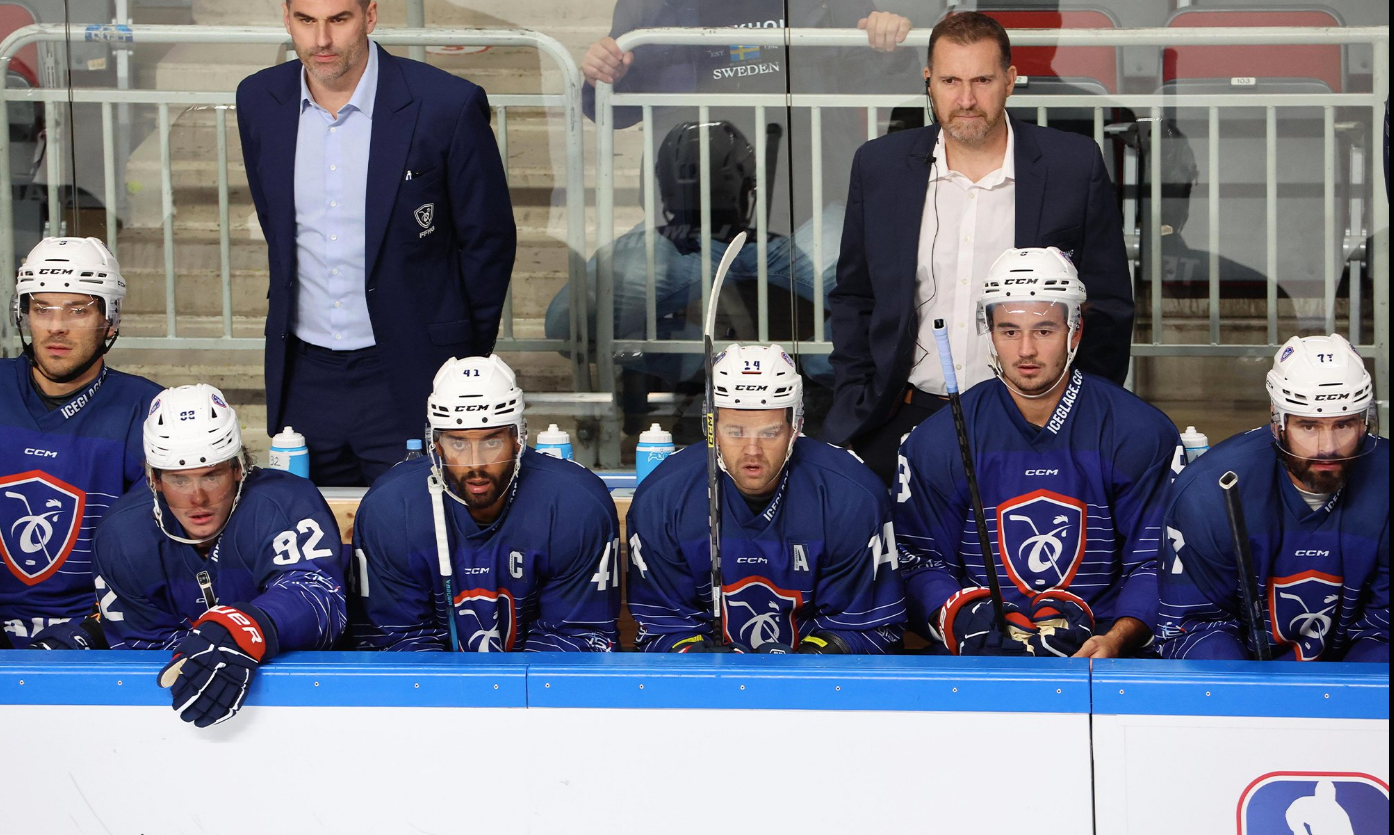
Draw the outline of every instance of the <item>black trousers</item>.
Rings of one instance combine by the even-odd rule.
[[[921,422],[948,404],[948,400],[920,394],[912,403],[901,403],[888,421],[878,428],[865,432],[851,440],[849,447],[891,488],[897,470],[899,446],[903,437],[911,431]]]
[[[376,347],[347,351],[335,351],[305,343],[291,336],[284,403],[284,421],[307,439],[311,480],[318,486],[367,486],[405,455],[407,438],[419,437],[426,422],[424,402],[408,415],[390,392],[388,371],[382,366]],[[267,427],[273,437],[282,427]]]

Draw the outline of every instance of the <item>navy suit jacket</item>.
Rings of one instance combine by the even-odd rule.
[[[829,296],[836,396],[823,428],[825,441],[842,444],[885,423],[901,398],[911,370],[919,322],[915,302],[919,235],[938,126],[896,132],[865,143],[855,154],[835,285]],[[1071,256],[1089,293],[1083,338],[1075,363],[1080,369],[1121,383],[1126,376],[1132,336],[1133,296],[1115,193],[1098,147],[1086,137],[1012,120],[1015,139],[1015,246],[1024,247],[1055,246]]]
[[[379,76],[372,123],[366,191],[365,266],[367,307],[381,361],[391,372],[390,385],[402,409],[425,420],[426,399],[439,366],[451,356],[488,355],[495,342],[516,253],[516,231],[504,169],[490,125],[490,108],[482,88],[425,64],[393,56],[379,48]],[[250,189],[267,243],[270,274],[265,360],[269,428],[282,425],[288,337],[292,332],[298,279],[294,171],[300,109],[300,62],[292,61],[259,72],[241,81],[236,96],[239,128]]]

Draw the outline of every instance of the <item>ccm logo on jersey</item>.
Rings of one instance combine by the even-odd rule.
[[[1323,557],[1330,556],[1330,551],[1326,550],[1298,550],[1294,552],[1294,557]]]
[[[736,559],[736,564],[769,564],[769,559],[762,557],[742,557]]]
[[[58,453],[55,451],[45,450],[34,448],[26,448],[23,454],[41,457],[54,458],[58,458]]]
[[[1024,476],[1054,476],[1059,475],[1059,469],[1033,469],[1024,471]]]

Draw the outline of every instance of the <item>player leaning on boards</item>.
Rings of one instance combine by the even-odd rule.
[[[172,688],[173,706],[183,720],[204,727],[229,719],[240,709],[257,668],[284,650],[328,649],[346,626],[342,557],[335,520],[320,492],[309,480],[277,470],[255,469],[242,445],[236,414],[216,387],[200,384],[167,389],[156,398],[143,427],[148,485],[131,490],[116,503],[97,534],[94,565],[103,591],[100,601],[105,633],[113,649],[174,649],[174,659],[159,675],[160,685]]]
[[[100,627],[88,617],[95,609],[91,554],[92,535],[108,507],[143,476],[140,424],[159,387],[146,379],[115,371],[104,360],[117,335],[126,286],[116,259],[97,238],[45,238],[29,253],[18,273],[12,316],[23,341],[23,356],[0,360],[0,550],[5,564],[0,574],[0,646],[51,648],[103,646]]]
[[[1236,474],[1263,615],[1262,629],[1278,660],[1389,661],[1389,442],[1377,436],[1371,379],[1360,357],[1342,336],[1292,337],[1278,352],[1266,382],[1271,401],[1272,423],[1226,440],[1188,466],[1176,480],[1166,518],[1166,544],[1161,573],[1159,634],[1163,658],[1244,659],[1256,656],[1241,618],[1235,552],[1218,479],[1229,471]]]
[[[1115,657],[1135,652],[1150,640],[1157,606],[1157,560],[1165,490],[1182,450],[1177,430],[1161,412],[1110,382],[1072,367],[1081,336],[1086,291],[1070,261],[1054,247],[1006,250],[992,266],[978,302],[978,326],[990,339],[990,363],[997,377],[974,386],[961,397],[1005,603],[1019,640],[992,646],[992,607],[953,423],[947,410],[934,414],[911,433],[901,447],[895,495],[895,526],[909,602],[909,625],[959,655],[996,652],[1065,656]]]
[[[628,604],[639,627],[637,646],[645,651],[720,652],[885,653],[900,642],[905,617],[904,596],[896,562],[887,496],[883,484],[851,453],[799,434],[802,424],[802,383],[792,361],[779,346],[733,345],[713,363],[715,430],[722,484],[721,553],[722,606],[725,635],[713,621],[705,445],[692,445],[668,458],[639,486],[628,516],[630,556]]]
[[[457,651],[610,651],[616,640],[621,565],[616,509],[602,480],[582,466],[528,449],[523,394],[510,367],[496,355],[448,360],[437,372],[428,402],[429,456],[396,465],[376,482],[361,502],[353,534],[362,614],[355,613],[354,636],[360,647],[398,650]]]

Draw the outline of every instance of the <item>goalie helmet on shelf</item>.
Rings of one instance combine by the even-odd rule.
[[[218,388],[201,383],[165,389],[153,400],[143,426],[143,444],[146,460],[147,483],[155,497],[154,514],[160,528],[170,539],[187,544],[200,545],[210,541],[220,534],[227,520],[211,534],[197,538],[186,538],[171,533],[165,526],[156,483],[164,472],[203,469],[228,461],[235,461],[238,484],[231,508],[235,509],[240,497],[245,475],[250,469],[250,462],[244,451],[237,416]]]
[[[489,430],[505,427],[513,429],[513,449],[508,451],[514,466],[500,492],[506,493],[514,481],[528,437],[524,415],[525,401],[513,371],[497,354],[486,357],[451,358],[444,363],[435,375],[432,391],[428,398],[428,439],[433,474],[453,498],[466,504],[465,499],[455,491],[453,483],[445,474],[446,464],[441,448],[442,433],[472,430]],[[498,463],[488,461],[465,463]]]
[[[1087,291],[1070,259],[1056,247],[1007,249],[991,265],[977,305],[977,321],[979,333],[990,336],[994,311],[1012,310],[1014,306],[1043,302],[1057,304],[1065,309],[1065,320],[1068,326],[1069,351],[1060,379],[1069,373],[1077,351],[1075,337],[1081,326],[1083,305],[1087,299]],[[1005,378],[996,347],[989,337],[989,363],[995,375],[1021,396],[1033,399],[1044,396],[1054,389],[1054,384],[1041,394],[1029,395],[1016,390]]]
[[[749,345],[733,344],[719,354],[713,361],[713,399],[715,409],[754,410],[787,410],[788,421],[792,430],[782,464],[787,462],[804,424],[802,380],[792,360],[779,344]],[[718,445],[718,463],[724,472],[729,472]]]

